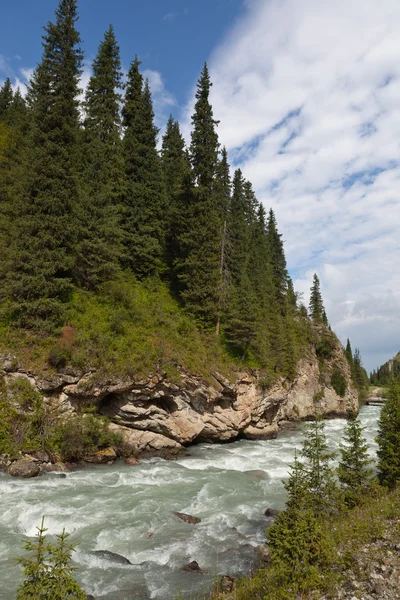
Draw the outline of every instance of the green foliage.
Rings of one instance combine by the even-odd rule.
[[[220,257],[222,231],[220,213],[214,188],[214,182],[218,161],[218,150],[219,144],[216,129],[217,122],[213,119],[213,113],[209,98],[211,83],[207,66],[205,64],[197,85],[195,109],[192,118],[193,126],[189,156],[192,167],[192,180],[181,203],[181,213],[178,222],[178,237],[179,253],[175,261],[175,267],[180,295],[187,309],[205,329],[215,328],[218,318],[219,307]]]
[[[123,223],[125,251],[125,262],[133,272],[142,277],[164,271],[165,231],[165,215],[167,199],[160,159],[157,150],[157,129],[154,124],[154,116],[151,95],[148,81],[143,82],[143,78],[139,70],[140,62],[136,56],[130,67],[123,110],[123,122],[125,129],[123,144],[123,154],[125,166],[125,177],[126,183],[123,202]]]
[[[336,488],[334,469],[330,466],[335,454],[329,451],[324,430],[326,425],[319,417],[317,420],[306,427],[301,455],[305,460],[303,467],[303,474],[308,504],[316,516],[320,516],[324,514],[330,514],[336,510],[339,498],[337,486]]]
[[[391,384],[386,402],[382,408],[379,421],[378,434],[376,440],[379,447],[377,452],[378,458],[378,474],[379,482],[392,490],[400,480],[400,384],[399,380],[395,380]]]
[[[51,349],[49,353],[48,360],[49,365],[57,369],[63,368],[70,362],[72,354],[70,348],[59,345],[54,345]]]
[[[81,176],[82,200],[79,207],[80,234],[76,250],[76,259],[74,269],[74,278],[81,285],[90,289],[96,289],[100,283],[113,277],[118,272],[122,251],[122,232],[120,224],[121,202],[123,186],[123,172],[121,130],[121,121],[119,106],[121,98],[122,76],[119,50],[112,26],[106,32],[93,64],[93,73],[89,81],[84,104],[85,118],[80,150],[82,155],[82,171]]]
[[[77,164],[77,143],[79,128],[79,115],[78,102],[80,70],[82,55],[79,47],[80,39],[75,26],[78,18],[76,0],[60,0],[55,22],[47,25],[43,39],[43,55],[32,79],[29,94],[31,113],[31,124],[27,148],[21,168],[24,174],[13,215],[13,231],[6,283],[12,318],[18,325],[41,331],[52,331],[55,325],[61,324],[65,315],[64,306],[71,288],[70,277],[73,260],[73,249],[76,238],[76,207],[79,196]]]
[[[323,335],[317,342],[315,347],[318,360],[322,363],[323,362],[331,359],[333,355],[335,347],[335,341],[333,336]]]
[[[133,276],[126,273],[118,279],[103,285],[97,293],[77,291],[73,298],[68,319],[76,331],[76,337],[72,347],[72,364],[84,368],[90,366],[99,369],[99,375],[115,373],[130,375],[149,375],[157,367],[160,371],[169,366],[175,368],[179,366],[207,377],[214,369],[227,373],[231,361],[218,343],[215,335],[199,331],[191,318],[180,308],[178,303],[171,295],[167,286],[157,279],[148,279],[144,282],[138,282]]]
[[[8,390],[3,382],[0,397],[0,452],[16,456],[19,451],[32,451],[45,449],[50,442],[52,427],[52,420],[45,408],[41,396],[31,385],[27,379],[21,378],[14,381]]]
[[[47,530],[44,526],[44,517],[34,541],[29,540],[24,542],[24,548],[28,556],[16,560],[24,569],[24,582],[18,587],[17,600],[85,600],[88,596],[80,587],[73,577],[75,569],[71,564],[71,557],[76,547],[68,543],[69,534],[64,531],[56,536],[58,540],[54,543],[49,542],[45,534]]]
[[[337,395],[343,398],[346,394],[347,386],[346,380],[341,369],[337,366],[335,366],[332,371],[331,378],[331,385],[335,391]]]
[[[55,427],[53,444],[57,449],[63,461],[70,462],[78,462],[82,460],[87,456],[93,454],[97,451],[109,447],[113,447],[118,448],[121,443],[121,437],[111,432],[108,428],[108,421],[103,417],[90,413],[84,413],[79,415],[73,416],[62,422]]]
[[[344,495],[344,499],[347,506],[353,507],[360,503],[364,495],[369,489],[371,485],[372,470],[370,469],[371,460],[368,455],[368,445],[362,435],[364,429],[361,425],[359,419],[354,415],[350,415],[344,431],[343,437],[345,443],[340,446],[341,459],[338,468],[338,476]]]
[[[322,566],[326,561],[326,544],[321,525],[310,503],[310,497],[316,490],[310,489],[309,474],[302,463],[296,457],[292,466],[288,482],[284,482],[287,493],[286,510],[281,512],[273,524],[267,531],[268,544],[272,553],[272,565],[289,581],[296,581],[300,576],[304,576],[306,571],[311,571],[317,566]]]
[[[317,274],[314,274],[313,280],[313,284],[311,288],[311,292],[309,308],[309,313],[312,319],[316,323],[323,323],[324,325],[328,325],[328,322],[323,304],[323,301],[320,289],[320,282]]]
[[[121,446],[121,438],[108,430],[108,420],[94,412],[77,414],[73,416],[60,419],[60,415],[50,411],[43,401],[42,397],[31,385],[27,379],[21,378],[16,380],[10,385],[8,391],[3,381],[0,391],[0,453],[9,454],[13,457],[17,457],[19,452],[28,452],[40,450],[44,450],[52,455],[56,454],[66,461],[78,461],[100,449],[111,446],[117,449]]]
[[[309,566],[305,562],[295,577],[290,570],[290,564],[282,565],[274,562],[251,577],[242,578],[233,594],[214,593],[210,600],[228,600],[233,597],[237,600],[293,600],[321,596],[334,597],[339,584],[343,583],[347,568],[353,568],[361,547],[366,546],[382,536],[384,532],[392,537],[394,543],[398,543],[400,532],[394,525],[400,510],[400,492],[398,488],[390,494],[380,488],[373,488],[370,493],[365,495],[360,505],[353,509],[320,521],[321,534],[324,541],[324,552],[319,563]],[[370,575],[370,570],[359,574],[367,580]],[[370,557],[371,562],[377,559],[372,553]]]

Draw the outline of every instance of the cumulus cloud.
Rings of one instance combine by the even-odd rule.
[[[366,367],[371,368],[386,360],[400,348],[400,237],[398,233],[400,222],[400,69],[398,31],[400,24],[400,3],[396,0],[383,0],[379,3],[362,0],[337,0],[334,4],[317,0],[249,0],[247,12],[211,56],[210,67],[213,82],[212,95],[215,117],[221,120],[219,131],[221,142],[228,147],[231,159],[255,185],[260,200],[275,210],[286,244],[288,262],[297,287],[307,300],[313,272],[319,273],[330,322],[343,340],[349,335],[354,346],[360,346]]]

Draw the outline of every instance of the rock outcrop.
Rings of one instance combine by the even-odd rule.
[[[266,439],[275,437],[280,427],[297,420],[312,419],[319,412],[326,416],[342,416],[350,410],[358,411],[358,395],[350,380],[350,371],[339,341],[332,334],[330,359],[320,363],[313,348],[298,364],[298,375],[291,381],[281,379],[268,388],[257,372],[237,372],[235,381],[229,381],[217,373],[213,373],[213,384],[208,383],[200,377],[181,370],[179,383],[171,382],[165,373],[157,373],[145,379],[100,378],[96,372],[78,373],[69,368],[57,373],[43,375],[23,371],[12,356],[0,356],[0,371],[8,387],[18,378],[25,378],[40,392],[48,406],[64,416],[84,407],[96,406],[100,413],[110,418],[112,430],[122,434],[125,444],[132,449],[132,454],[147,452],[170,456],[191,444],[201,442],[225,442],[239,438]],[[331,384],[332,368],[339,369],[346,383],[346,390],[342,398],[337,394]],[[93,456],[93,462],[108,462],[116,457],[108,450],[104,455]]]

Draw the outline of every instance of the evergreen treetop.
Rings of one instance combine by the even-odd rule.
[[[327,320],[324,308],[323,303],[322,297],[320,289],[320,281],[316,273],[313,277],[313,284],[311,288],[311,292],[309,308],[309,312],[312,319],[315,323],[320,323],[327,324]]]
[[[195,178],[197,183],[200,188],[204,188],[210,192],[212,190],[214,177],[218,161],[218,151],[219,145],[218,136],[216,132],[216,127],[218,123],[213,116],[213,111],[209,99],[210,90],[212,85],[209,74],[207,64],[205,63],[199,80],[197,85],[195,109],[192,118],[192,124],[193,128],[191,136],[190,155]]]

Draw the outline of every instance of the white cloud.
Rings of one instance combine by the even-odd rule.
[[[168,22],[172,22],[176,20],[176,19],[179,15],[179,12],[169,12],[163,16],[163,20]]]
[[[334,3],[317,0],[251,0],[247,5],[247,12],[211,56],[210,67],[213,82],[212,99],[215,117],[221,120],[219,131],[221,142],[227,146],[231,157],[255,185],[260,200],[274,208],[286,245],[288,262],[299,290],[308,293],[313,273],[319,272],[331,324],[344,341],[348,335],[354,346],[359,346],[368,369],[385,360],[400,348],[400,234],[400,70],[398,32],[400,25],[400,3],[396,0],[338,0]]]

